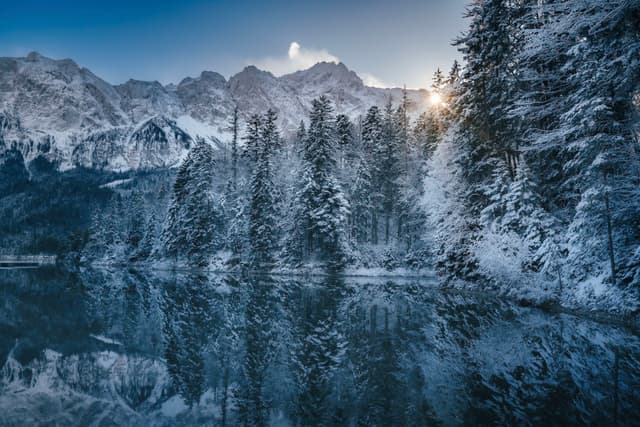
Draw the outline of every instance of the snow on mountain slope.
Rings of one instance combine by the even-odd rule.
[[[150,82],[131,79],[122,85],[114,86],[121,97],[121,107],[123,111],[127,112],[132,122],[137,123],[141,121],[157,115],[164,115],[172,118],[183,111],[180,101],[176,98],[175,94],[169,93],[166,88],[156,81]]]
[[[69,59],[53,60],[34,52],[23,58],[0,58],[0,150],[15,148],[21,151],[27,162],[40,155],[57,163],[59,168],[66,169],[78,166],[114,170],[161,167],[175,165],[184,157],[194,139],[199,136],[218,144],[229,139],[228,123],[234,107],[238,106],[242,120],[271,108],[279,114],[278,124],[285,134],[293,134],[301,119],[306,119],[313,99],[325,94],[334,103],[337,113],[343,113],[355,120],[373,105],[384,105],[390,96],[396,105],[402,94],[401,89],[379,89],[365,86],[360,78],[341,63],[319,63],[308,69],[279,77],[250,65],[227,81],[218,73],[205,71],[195,78],[187,77],[178,84],[164,86],[157,82],[130,80],[115,87]],[[427,108],[428,91],[409,90],[408,94],[412,104],[411,115],[416,115]]]
[[[199,77],[193,78],[188,77],[182,80],[175,88],[175,94],[179,99],[186,111],[185,112],[195,119],[201,122],[210,124],[219,122],[223,122],[231,115],[235,104],[227,86],[227,82],[223,76],[217,73],[208,71],[203,71]]]
[[[23,126],[30,129],[44,129],[54,131],[81,130],[107,126],[117,126],[127,123],[126,114],[119,108],[120,97],[115,88],[94,75],[88,70],[80,67],[70,59],[54,60],[42,56],[36,53],[31,53],[25,58],[0,58],[0,110],[6,111],[19,118]]]

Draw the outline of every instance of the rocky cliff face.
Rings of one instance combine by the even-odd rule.
[[[178,84],[164,86],[158,82],[131,80],[115,87],[69,59],[54,60],[32,52],[25,58],[0,58],[0,151],[16,147],[28,161],[40,156],[55,162],[61,170],[79,166],[111,170],[121,170],[170,166],[179,163],[197,136],[216,142],[228,140],[228,122],[234,107],[238,106],[242,120],[271,108],[278,112],[280,127],[285,134],[294,132],[301,119],[306,118],[313,99],[325,94],[333,101],[337,113],[344,113],[355,119],[366,112],[371,105],[383,105],[390,96],[396,102],[400,99],[401,90],[366,87],[358,76],[343,64],[319,63],[309,69],[279,77],[250,65],[227,81],[218,73],[206,71],[196,78],[187,77]],[[428,91],[413,91],[409,92],[415,115],[426,108]]]

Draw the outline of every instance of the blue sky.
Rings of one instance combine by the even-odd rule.
[[[12,1],[2,0],[0,11],[0,56],[22,56],[33,50],[55,58],[72,58],[111,83],[121,83],[130,78],[159,81],[163,83],[177,82],[184,77],[197,75],[203,70],[219,71],[226,78],[252,63],[278,74],[300,68],[317,59],[338,59],[369,81],[385,85],[427,86],[437,66],[448,69],[458,54],[450,42],[466,27],[462,15],[467,0],[326,1],[201,1],[197,0],[78,2],[64,0]]]

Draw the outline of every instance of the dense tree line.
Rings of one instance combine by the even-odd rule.
[[[345,115],[334,114],[334,107],[324,96],[314,101],[309,116],[295,135],[283,137],[277,127],[277,112],[270,110],[261,115],[252,115],[244,121],[244,133],[240,127],[243,121],[236,110],[230,120],[231,140],[228,149],[216,149],[200,139],[178,169],[168,195],[165,183],[155,203],[147,189],[119,188],[108,207],[95,213],[87,254],[90,258],[132,262],[148,260],[170,259],[195,265],[205,265],[221,251],[232,255],[227,261],[232,264],[242,263],[253,268],[269,268],[275,265],[319,264],[337,267],[349,264],[392,268],[407,265],[417,267],[426,265],[425,214],[418,202],[423,195],[421,176],[438,134],[433,114],[424,113],[413,124],[409,116],[410,105],[406,93],[394,104],[390,98],[382,110],[377,106],[371,107],[364,118],[354,122]]]
[[[438,267],[449,278],[486,278],[516,280],[526,277],[545,278],[559,285],[593,279],[621,287],[640,284],[640,210],[638,140],[638,101],[640,82],[640,1],[536,1],[474,0],[468,8],[469,30],[456,41],[466,61],[459,80],[447,82],[445,123],[436,152],[428,166],[427,191],[448,195],[442,204],[429,208],[434,225]]]

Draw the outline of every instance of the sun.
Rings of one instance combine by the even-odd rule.
[[[443,102],[442,98],[440,94],[436,92],[431,92],[430,97],[430,102],[432,106],[438,106],[442,104]]]

